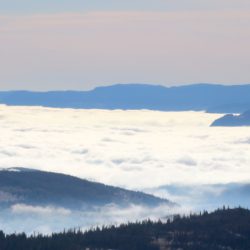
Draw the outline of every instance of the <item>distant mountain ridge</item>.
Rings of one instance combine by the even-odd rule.
[[[171,197],[175,197],[176,201],[180,202],[182,206],[189,206],[190,204],[194,207],[201,209],[214,209],[218,207],[222,207],[223,205],[231,207],[237,207],[240,205],[246,207],[250,207],[250,195],[249,197],[250,189],[250,182],[236,182],[234,183],[219,184],[187,185],[179,185],[181,184],[173,185],[175,184],[162,186],[158,188],[158,192],[162,192],[164,191]],[[150,192],[153,193],[157,193],[157,189],[156,189]],[[185,199],[182,198],[185,197]]]
[[[242,113],[250,108],[250,85],[235,85],[229,86],[210,84],[198,84],[175,87],[166,87],[157,85],[137,84],[119,84],[111,86],[99,87],[89,91],[58,91],[42,92],[20,91],[8,91],[0,92],[0,104],[27,106],[38,106],[62,108],[104,109],[144,109],[164,111],[186,111],[190,110],[199,111],[204,110],[208,112],[219,113]]]
[[[171,206],[174,206],[174,203],[145,193],[132,191],[99,183],[93,182],[62,174],[29,169],[15,168],[5,169],[0,171],[0,207],[8,207],[14,204],[22,203],[30,205],[41,206],[59,206],[72,209],[79,209],[97,206],[102,206],[110,204],[114,204],[123,207],[128,206],[132,204],[153,207],[163,204]]]

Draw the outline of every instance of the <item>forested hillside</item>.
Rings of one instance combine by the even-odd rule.
[[[80,250],[84,250],[88,249],[93,250],[109,249],[126,250],[165,250],[170,249],[175,250],[179,249],[188,250],[216,250],[225,249],[250,250],[250,211],[242,208],[228,209],[223,208],[212,213],[204,212],[198,215],[191,215],[183,217],[178,215],[168,218],[166,222],[157,222],[147,221],[122,225],[117,227],[113,226],[93,229],[83,233],[79,230],[74,230],[49,236],[35,235],[28,237],[24,234],[16,235],[5,235],[2,231],[0,234],[0,242],[1,250]]]
[[[21,203],[33,205],[46,205],[61,206],[72,209],[81,209],[85,206],[103,206],[109,204],[116,204],[120,206],[128,206],[132,204],[151,206],[158,206],[162,204],[172,206],[177,205],[169,201],[148,194],[128,190],[82,179],[67,175],[56,173],[35,170],[22,168],[15,168],[0,171],[0,186],[1,198],[0,207],[7,207],[17,203]]]

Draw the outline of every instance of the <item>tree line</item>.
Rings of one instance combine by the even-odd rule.
[[[0,250],[109,250],[113,249],[122,250],[150,250],[165,249],[206,250],[233,249],[246,250],[250,250],[250,210],[239,208],[230,209],[225,207],[210,213],[206,211],[198,214],[191,214],[187,216],[176,215],[163,221],[154,222],[150,220],[140,222],[123,224],[118,226],[108,226],[98,227],[82,232],[79,228],[50,235],[43,235],[39,234],[28,236],[24,233],[18,234],[6,234],[0,230]]]

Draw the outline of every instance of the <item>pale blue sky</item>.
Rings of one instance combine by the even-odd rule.
[[[155,11],[166,10],[170,11],[179,10],[205,10],[246,9],[250,9],[250,2],[247,0],[209,0],[211,1],[205,0],[90,0],[88,1],[82,0],[24,0],[0,0],[0,13],[43,13],[77,11],[109,10],[138,10],[142,11],[144,10]]]
[[[47,13],[56,12],[81,11],[106,10],[160,10],[167,7],[165,3],[160,3],[163,1],[158,1],[144,0],[145,1],[137,0],[132,1],[116,0],[105,0],[107,1],[99,0],[86,1],[82,0],[46,0],[42,1],[32,0],[10,0],[6,1],[0,1],[1,5],[0,11],[3,13],[42,13],[46,12]]]
[[[227,84],[250,83],[249,64],[250,52],[249,48],[250,40],[250,0],[125,0],[94,0],[90,1],[76,0],[10,0],[6,1],[0,0],[0,89],[31,89],[38,90],[61,89],[90,89],[96,86],[117,83],[138,82],[168,85],[175,85],[200,82],[213,82]]]

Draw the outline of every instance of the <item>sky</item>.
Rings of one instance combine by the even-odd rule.
[[[249,0],[137,0],[108,0],[104,1],[56,0],[45,1],[29,0],[12,0],[6,1],[0,0],[0,90],[26,89],[31,90],[63,90],[67,89],[86,90],[102,85],[109,85],[117,83],[144,83],[159,84],[168,86],[203,82],[227,84],[239,84],[250,83],[249,68],[250,49],[250,4]]]

